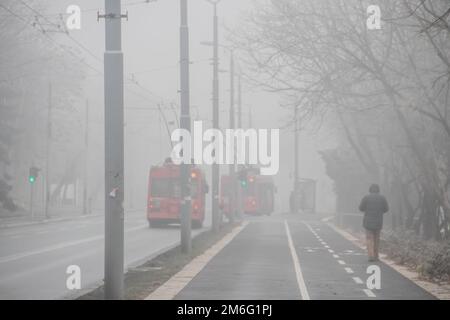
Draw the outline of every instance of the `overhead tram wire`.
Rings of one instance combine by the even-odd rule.
[[[83,60],[79,60],[78,58],[72,51],[68,50],[54,39],[44,32],[40,32],[32,25],[25,19],[8,8],[1,4],[0,3],[0,7],[4,9],[11,14],[20,20],[26,25],[31,27],[38,32],[39,35],[43,36],[50,41],[59,47],[64,51],[69,53],[71,55],[77,60],[81,62],[101,75],[104,75],[104,73],[89,64]],[[153,95],[154,96],[159,97],[158,95],[152,92],[141,85],[134,79],[130,78],[132,79],[127,79],[130,83]],[[143,95],[128,89],[131,92],[149,102],[152,104],[156,104],[154,100],[152,100],[147,97]],[[84,46],[79,46],[86,51],[93,57],[97,60],[102,62],[103,60],[99,58],[91,51]],[[158,105],[157,109],[164,120],[167,129],[168,127],[167,120],[160,105]],[[43,17],[41,13],[34,9],[32,9],[34,12]],[[23,3],[25,3],[21,0],[18,0]],[[79,43],[77,40],[75,43]],[[72,37],[69,38],[73,39]]]
[[[78,57],[72,52],[59,43],[54,39],[44,32],[40,32],[29,23],[28,21],[5,6],[0,3],[0,7],[4,9],[15,17],[22,21],[26,25],[31,27],[38,32],[38,34],[44,37],[72,56],[77,60],[96,72],[100,75],[104,75],[104,73],[97,69]],[[147,92],[153,94],[151,95],[158,96],[152,92],[139,84],[136,80],[132,79],[127,79],[129,83],[133,84]],[[128,89],[128,91],[138,96],[152,104],[156,104],[155,101],[137,92]],[[94,53],[93,53],[85,47],[83,45],[82,49],[89,52],[91,56],[95,57],[97,60],[102,61],[100,58],[96,57]],[[165,116],[161,108],[157,108],[162,117],[165,118]],[[38,11],[37,13],[42,16]]]
[[[80,48],[93,58],[99,62],[103,63],[103,59],[99,57],[84,45],[77,40],[68,33],[63,33]],[[126,80],[130,83],[140,88],[140,89],[157,98],[160,100],[166,100],[162,97],[141,85],[137,80],[130,76],[126,76]],[[45,20],[50,24],[55,24],[51,21],[43,14],[23,0],[18,0],[26,7],[37,15],[41,17]],[[156,0],[143,0],[129,3],[124,5],[130,5],[147,4],[151,2],[156,2]],[[97,72],[99,75],[103,75],[103,72],[93,67],[87,63],[83,60],[78,60]],[[52,38],[45,33],[41,33],[46,35],[48,39],[59,45],[63,50],[64,48],[59,44]],[[203,62],[211,59],[200,59],[192,62],[192,63]],[[26,21],[19,16],[8,9],[9,12],[12,13],[23,21]],[[64,50],[69,53],[76,58],[78,58],[71,51]],[[169,68],[173,68],[179,64],[174,64],[176,65],[166,67]],[[154,103],[156,102],[146,99],[150,102]],[[141,95],[139,96],[142,98],[144,97]],[[135,73],[140,74],[141,72]]]
[[[66,36],[76,44],[83,50],[96,60],[102,63],[103,63],[103,60],[81,43],[70,35],[70,34],[65,33]],[[135,80],[134,78],[127,76],[127,80],[141,89],[154,96],[161,100],[165,99],[144,87]],[[40,16],[46,20],[47,22],[51,24],[52,22],[46,18],[43,14],[34,8],[32,7],[23,0],[19,0],[19,1],[36,14]],[[145,3],[154,2],[153,0],[152,1],[148,1],[144,0],[145,1],[135,2],[130,4],[133,5]]]
[[[38,34],[42,36],[61,49],[61,50],[66,52],[72,56],[79,62],[80,62],[89,68],[101,74],[101,71],[89,64],[85,61],[83,59],[79,59],[74,53],[66,48],[51,37],[46,33],[42,32],[40,32],[31,24],[25,19],[7,7],[2,4],[0,4],[0,8],[2,8],[11,14],[15,17],[20,20],[26,25],[33,28],[34,30],[38,31]]]
[[[103,59],[102,59],[81,43],[70,35],[71,34],[63,33],[80,48],[90,55],[92,57],[99,62],[103,63]],[[127,76],[126,80],[130,83],[136,86],[142,90],[153,96],[158,98],[160,101],[165,99],[144,87],[139,83],[134,78]],[[22,4],[39,16],[46,20],[50,24],[55,24],[47,18],[40,12],[36,9],[31,6],[23,0],[19,0]],[[76,58],[73,52],[67,50],[59,43],[44,32],[40,32],[40,34],[44,35],[51,41],[56,44]],[[78,60],[101,75],[104,75],[103,72],[90,65],[83,60]],[[140,95],[130,90],[129,91],[153,104],[157,102],[156,101],[142,95]],[[11,10],[1,5],[2,7],[15,16],[28,24],[28,22],[24,19],[15,13]],[[126,5],[134,5],[147,3],[155,1],[147,1],[143,0],[145,1],[131,3]]]
[[[123,3],[123,6],[128,7],[130,6],[145,5],[149,4],[153,2],[157,2],[159,0],[142,0],[140,1],[128,2]],[[60,16],[69,15],[65,12],[57,12],[59,13],[54,13],[42,14],[42,17],[56,17]],[[80,12],[83,13],[92,12],[96,12],[99,10],[98,6],[97,8],[81,9]],[[35,16],[30,16],[33,17]]]

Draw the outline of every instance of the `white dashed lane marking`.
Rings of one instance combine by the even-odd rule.
[[[363,281],[358,277],[353,277],[352,279],[358,284],[363,284]]]
[[[355,272],[351,269],[352,268],[346,267],[344,268],[347,273],[352,274]]]
[[[377,296],[369,289],[363,289],[363,290],[367,296],[372,298]]]
[[[334,251],[327,244],[309,225],[310,224],[305,223],[305,224],[313,234],[316,238],[324,247],[335,259],[340,259],[339,255],[335,254]],[[376,296],[374,292],[372,290],[365,288],[366,289],[362,289],[367,296],[367,297],[371,298],[375,298]],[[356,252],[352,250],[347,250],[343,251],[344,256],[345,255],[360,255],[361,253]],[[352,277],[353,281],[357,284],[362,285],[364,284],[363,280],[359,277]],[[344,270],[349,274],[354,274],[354,270],[349,267],[344,267]],[[337,260],[337,262],[341,265],[346,265],[346,262],[342,260]],[[318,231],[321,229],[315,229]]]

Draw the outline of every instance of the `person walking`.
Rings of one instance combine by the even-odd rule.
[[[369,194],[363,197],[359,207],[360,212],[364,212],[363,225],[366,231],[366,243],[369,262],[378,261],[378,256],[380,235],[383,224],[383,214],[389,211],[388,202],[384,196],[380,194],[380,187],[376,184],[372,184],[369,189]]]

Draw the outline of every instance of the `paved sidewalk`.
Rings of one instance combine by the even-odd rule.
[[[360,248],[320,220],[289,215],[276,215],[272,217],[249,218],[249,224],[220,250],[207,258],[200,256],[195,263],[196,272],[190,272],[192,266],[186,266],[183,274],[173,281],[178,286],[168,286],[169,281],[158,289],[159,294],[152,297],[156,299],[227,299],[378,299],[386,300],[393,299],[435,299],[434,296],[383,262],[373,263],[367,262],[366,253]],[[369,268],[378,268],[380,272],[380,288],[368,287]],[[205,261],[200,267],[198,261]]]

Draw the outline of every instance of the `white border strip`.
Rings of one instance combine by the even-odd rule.
[[[310,300],[310,297],[308,293],[307,289],[302,273],[299,261],[298,256],[295,249],[291,235],[288,224],[286,220],[284,220],[285,227],[288,240],[288,242],[292,257],[296,274],[297,281],[300,292],[300,294],[303,300]]]
[[[203,253],[195,258],[180,271],[173,276],[171,278],[145,298],[145,300],[172,300],[210,261],[215,256],[227,245],[233,240],[235,236],[241,232],[248,224],[248,222],[244,222],[239,226],[235,228]]]

